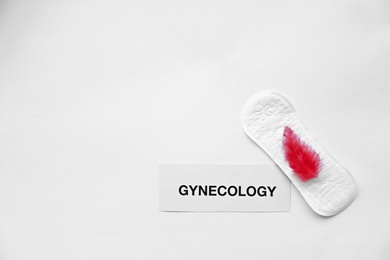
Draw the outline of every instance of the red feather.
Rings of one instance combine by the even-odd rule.
[[[311,147],[302,141],[296,133],[294,133],[292,129],[286,126],[284,130],[283,137],[283,148],[285,153],[285,157],[293,171],[301,181],[305,182],[314,178],[317,178],[318,176],[321,165],[320,157]]]

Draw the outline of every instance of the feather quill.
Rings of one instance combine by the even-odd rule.
[[[308,145],[302,141],[299,137],[290,127],[286,126],[284,130],[283,137],[283,148],[286,159],[290,167],[297,176],[301,181],[305,182],[314,178],[317,178],[321,167],[321,161],[319,155]]]

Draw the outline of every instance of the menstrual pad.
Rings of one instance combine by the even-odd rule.
[[[355,197],[357,192],[355,181],[349,172],[329,154],[327,153],[301,122],[297,116],[294,109],[289,101],[279,93],[270,91],[266,91],[257,94],[250,98],[244,106],[241,117],[243,128],[246,134],[268,154],[282,170],[297,188],[312,209],[317,213],[323,216],[332,216],[344,210],[351,204]]]

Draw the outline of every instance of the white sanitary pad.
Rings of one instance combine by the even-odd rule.
[[[356,196],[357,190],[355,182],[350,173],[324,150],[318,142],[308,131],[305,126],[301,123],[289,101],[283,96],[277,92],[266,91],[257,94],[250,98],[244,106],[242,113],[242,122],[243,128],[247,135],[265,151],[269,155],[288,177],[300,192],[311,208],[317,213],[323,216],[332,216],[342,211],[350,205]],[[301,141],[317,153],[321,162],[321,166],[318,173],[318,176],[307,181],[302,181],[297,174],[292,169],[286,158],[285,151],[283,147],[283,135],[286,127],[291,129],[299,137]]]

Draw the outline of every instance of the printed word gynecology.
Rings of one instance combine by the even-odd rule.
[[[255,196],[266,197],[268,196],[273,197],[276,186],[257,186],[259,187],[251,186],[246,187],[236,186],[231,186],[219,185],[221,186],[213,185],[181,185],[178,190],[179,194],[183,196],[238,196],[243,197],[247,196],[251,197]]]

